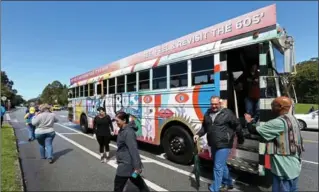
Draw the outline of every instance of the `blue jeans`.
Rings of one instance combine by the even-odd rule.
[[[40,155],[42,159],[48,158],[46,159],[52,159],[53,157],[53,148],[52,143],[55,136],[55,132],[49,132],[51,133],[40,134],[36,134],[35,136],[39,144],[40,151]],[[46,154],[44,153],[47,152]]]
[[[222,148],[224,149],[220,149],[216,150],[212,149],[213,160],[214,162],[214,167],[213,171],[214,181],[212,185],[208,188],[212,191],[217,192],[219,191],[222,184],[228,186],[233,186],[232,179],[229,173],[229,170],[227,164],[227,160],[231,150],[230,148]]]
[[[34,140],[35,138],[35,126],[34,126],[31,124],[29,124],[27,128],[28,128],[28,135],[29,139]]]
[[[247,97],[246,97],[244,101],[245,101],[245,103],[246,113],[250,114],[254,119],[254,122],[257,122],[259,118],[259,112],[260,114],[259,110],[260,108],[259,106],[260,102],[259,104],[259,99],[256,101],[251,99]]]
[[[298,181],[298,177],[294,179],[290,180],[285,179],[281,179],[281,178],[273,174],[273,179],[272,192],[297,192],[298,188],[297,189]]]

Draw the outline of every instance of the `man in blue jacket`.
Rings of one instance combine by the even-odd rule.
[[[4,118],[4,115],[6,111],[5,107],[1,104],[0,110],[1,116],[1,127],[3,122]]]

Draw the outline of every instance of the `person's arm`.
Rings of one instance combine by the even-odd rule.
[[[283,121],[279,119],[275,118],[277,119],[273,119],[260,126],[257,126],[256,128],[256,132],[262,137],[266,140],[269,141],[274,139],[280,135],[284,130],[284,126],[285,126]]]
[[[237,136],[238,142],[240,144],[244,143],[244,137],[243,130],[241,124],[239,120],[231,110],[228,110],[228,114],[230,121],[230,125],[231,127],[235,132]]]
[[[96,134],[96,118],[97,118],[96,116],[93,120],[93,133]]]
[[[207,133],[207,130],[205,124],[205,115],[202,123],[202,127],[201,128],[196,134],[197,135],[200,137],[201,137]]]
[[[111,119],[109,115],[108,116],[109,126],[111,130],[111,132],[114,132],[113,124]]]
[[[37,115],[33,117],[31,121],[32,125],[37,126],[39,125],[41,116],[39,115]]]
[[[29,113],[27,113],[24,117],[24,119],[27,119],[29,117]]]
[[[134,170],[141,170],[142,166],[142,164],[138,149],[138,147],[135,132],[133,131],[127,131],[126,137],[125,139],[125,143],[127,147],[132,159],[132,163]]]

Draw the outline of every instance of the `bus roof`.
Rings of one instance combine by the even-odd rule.
[[[138,53],[108,64],[96,69],[80,75],[74,77],[69,80],[71,85],[78,82],[111,72],[116,70],[135,65],[143,62],[189,49],[235,36],[242,34],[274,25],[276,25],[276,5],[274,4],[269,6],[265,7],[235,18],[206,28],[195,32],[174,40]]]

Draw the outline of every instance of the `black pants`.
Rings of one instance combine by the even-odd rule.
[[[2,126],[4,118],[3,117],[2,115],[1,117],[1,126]]]
[[[100,153],[104,153],[104,148],[106,152],[109,152],[109,145],[111,137],[109,136],[96,136],[97,140],[99,144],[99,149]]]
[[[146,184],[142,178],[143,177],[139,176],[136,178],[128,177],[124,177],[116,175],[114,182],[114,192],[123,192],[123,190],[126,184],[127,180],[130,180],[140,191],[141,192],[150,192],[150,191]],[[127,191],[129,191],[128,189]]]

